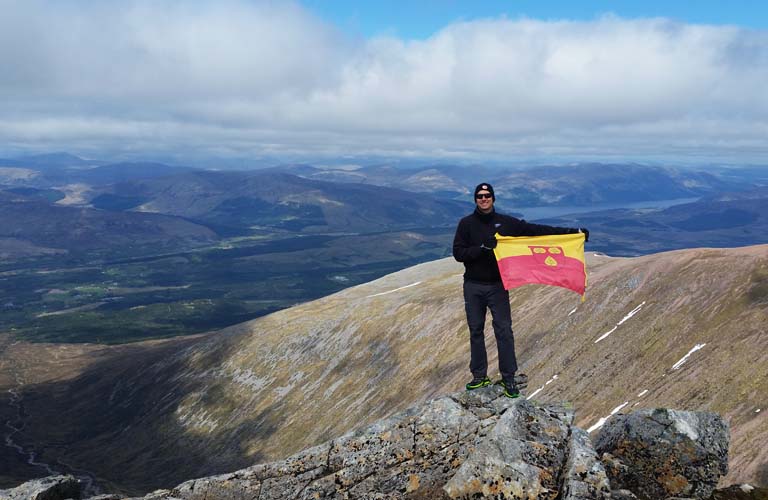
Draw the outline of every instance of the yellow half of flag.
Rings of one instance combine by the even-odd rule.
[[[508,289],[531,283],[536,283],[564,287],[583,295],[586,287],[586,270],[584,254],[584,233],[554,235],[512,237],[496,235],[498,244],[494,251],[498,264],[504,287]]]

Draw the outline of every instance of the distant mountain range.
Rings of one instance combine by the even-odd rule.
[[[157,251],[195,247],[225,237],[250,235],[262,230],[286,234],[331,232],[368,233],[416,228],[453,226],[458,218],[472,209],[470,204],[376,186],[348,185],[309,180],[287,174],[198,171],[187,171],[159,177],[147,177],[104,185],[80,186],[75,194],[55,188],[9,187],[0,192],[0,237],[15,242],[16,254],[29,247],[29,255],[36,255],[35,246],[74,254],[95,249],[101,250],[112,248],[118,255],[147,253],[147,246]],[[109,169],[110,174],[118,175],[123,167],[109,166],[93,170]],[[19,246],[18,241],[29,243],[27,247]],[[0,253],[4,252],[0,239]]]
[[[428,195],[417,195],[403,190],[376,186],[343,184],[307,179],[284,173],[257,171],[251,173],[199,171],[151,180],[144,179],[119,183],[95,191],[97,195],[90,200],[95,208],[110,209],[117,208],[174,215],[202,222],[227,234],[248,232],[253,225],[293,231],[307,232],[340,231],[370,233],[396,228],[429,227],[454,225],[459,216],[471,210],[470,203],[439,199]]]
[[[74,260],[86,253],[92,258],[100,257],[113,259],[133,255],[178,250],[212,243],[220,239],[210,228],[179,218],[160,214],[98,211],[90,208],[57,205],[46,198],[50,191],[31,190],[13,190],[0,193],[0,260],[7,260],[53,254],[62,256],[61,263]]]
[[[768,182],[768,170],[744,170],[741,176],[738,170],[725,172],[714,168],[712,172],[702,169],[679,169],[633,164],[608,164],[586,163],[566,166],[541,166],[504,170],[475,166],[471,167],[443,165],[432,167],[404,169],[388,166],[378,166],[349,169],[318,168],[306,165],[279,167],[279,171],[292,173],[303,177],[340,182],[379,185],[420,192],[427,192],[446,197],[461,199],[471,198],[471,189],[479,182],[492,182],[499,200],[509,207],[556,206],[588,206],[592,204],[619,203],[699,197],[723,191],[747,189],[756,182]]]
[[[117,163],[81,159],[65,153],[0,161],[0,251],[0,329],[14,329],[19,338],[50,341],[114,343],[197,333],[219,328],[362,283],[413,264],[450,255],[453,233],[458,219],[472,210],[470,191],[479,177],[495,182],[500,211],[532,213],[520,203],[546,203],[589,210],[593,203],[620,205],[637,199],[656,200],[687,195],[701,200],[665,209],[626,209],[576,214],[537,222],[591,229],[592,237],[586,248],[620,256],[632,256],[679,248],[744,246],[767,242],[766,201],[760,169],[722,169],[710,172],[631,165],[579,165],[506,171],[481,167],[436,166],[406,169],[388,166],[336,169],[299,165],[252,171],[212,171],[154,163]]]
[[[719,194],[705,197],[696,202],[677,205],[664,209],[619,209],[566,216],[542,221],[555,225],[589,228],[591,232],[589,248],[615,255],[625,255],[630,256],[675,249],[699,247],[735,247],[768,242],[768,186],[743,192]]]
[[[0,330],[13,329],[19,337],[37,341],[98,342],[114,343],[196,333],[226,326],[376,278],[407,266],[448,255],[451,235],[457,220],[471,210],[471,204],[377,186],[337,184],[266,172],[188,171],[167,176],[100,185],[72,185],[65,188],[14,186],[0,192]]]
[[[247,236],[266,231],[281,235],[330,233],[365,234],[419,228],[442,228],[449,237],[459,218],[473,210],[469,203],[437,198],[431,194],[416,194],[398,189],[361,184],[347,184],[310,180],[292,175],[258,171],[250,173],[193,171],[164,177],[129,181],[88,188],[72,206],[62,205],[61,193],[55,189],[9,188],[0,192],[0,239],[0,251],[7,256],[41,253],[48,251],[74,253],[96,249],[102,252],[112,247],[121,254],[191,248],[230,237]],[[592,233],[590,248],[614,255],[632,255],[699,246],[726,247],[759,244],[768,240],[768,186],[745,191],[720,193],[706,196],[695,202],[677,205],[664,209],[616,209],[584,213],[536,221],[560,226],[589,228]]]
[[[333,438],[422,401],[459,390],[468,379],[468,345],[461,293],[461,265],[448,258],[424,264],[203,337],[117,347],[32,345],[5,341],[0,376],[4,382],[0,415],[25,431],[10,434],[11,442],[25,450],[23,456],[13,447],[1,448],[0,463],[19,483],[25,471],[44,472],[25,463],[31,449],[37,461],[110,483],[110,488],[136,493],[279,458]],[[621,409],[661,407],[719,412],[729,423],[731,431],[729,483],[768,484],[768,421],[761,416],[768,406],[768,337],[764,332],[768,308],[768,245],[731,249],[693,249],[626,259],[588,254],[589,284],[585,300],[564,289],[529,285],[512,291],[511,298],[519,362],[529,377],[527,396],[542,402],[570,402],[577,414],[577,425],[588,430]],[[496,359],[489,325],[490,367],[495,370]]]
[[[757,185],[768,185],[768,168],[751,166],[741,167],[723,167],[677,168],[630,163],[578,163],[580,164],[500,168],[477,165],[461,165],[441,164],[401,167],[390,164],[336,167],[321,167],[305,164],[290,164],[251,170],[267,173],[290,174],[309,179],[338,183],[373,185],[434,194],[441,197],[455,198],[471,202],[470,191],[478,182],[492,182],[499,196],[512,206],[563,206],[699,197],[719,192],[744,190]],[[33,176],[24,181],[29,187],[51,187],[64,184],[80,183],[103,185],[132,180],[148,179],[191,172],[193,168],[153,162],[117,162],[105,160],[85,160],[66,152],[0,160],[0,184],[18,182],[24,171]]]
[[[171,165],[155,162],[115,162],[96,160],[86,160],[67,153],[58,153],[54,154],[37,155],[11,159],[0,159],[0,184],[22,183],[29,187],[48,188],[67,184],[84,183],[91,185],[111,184],[131,179],[160,177],[195,170],[189,167]],[[24,181],[19,181],[19,177],[24,177]]]
[[[13,158],[0,158],[0,167],[11,168],[25,168],[37,170],[44,172],[65,171],[69,169],[78,169],[95,167],[104,163],[98,160],[87,160],[65,152],[49,153],[45,154],[29,155]]]
[[[0,188],[16,196],[44,203],[99,209],[88,214],[92,222],[99,218],[114,219],[113,213],[151,212],[185,219],[214,231],[219,238],[251,235],[260,230],[294,233],[366,233],[422,227],[450,227],[473,206],[470,191],[480,178],[494,183],[500,209],[515,214],[517,207],[550,206],[588,206],[689,198],[706,198],[729,192],[740,193],[768,183],[768,169],[722,169],[712,170],[675,169],[633,164],[588,164],[529,168],[504,171],[480,166],[470,167],[445,165],[405,169],[388,166],[371,166],[359,168],[320,168],[309,165],[289,165],[253,171],[208,171],[156,163],[114,163],[86,160],[64,153],[0,160]],[[607,236],[598,243],[603,250],[619,254],[635,254],[685,246],[718,245],[724,235],[707,236],[702,228],[713,223],[734,220],[740,224],[760,211],[759,195],[754,195],[751,209],[745,197],[731,212],[723,205],[720,216],[707,222],[696,222],[694,211],[704,208],[700,204],[668,211],[659,222],[638,212],[614,213],[590,217],[567,219],[590,227]],[[46,223],[68,228],[68,222],[55,223],[57,216],[72,212],[39,209],[17,223],[10,217],[3,218],[3,237],[14,238],[13,233],[33,234],[33,213],[47,217]],[[635,240],[655,240],[654,230],[671,228],[685,232],[696,231],[695,237],[674,239],[674,244],[666,244],[667,238],[640,245]],[[86,239],[125,249],[119,234],[113,239],[108,231],[90,235]],[[66,251],[66,238],[56,238],[41,246],[42,234],[28,240],[34,245]],[[759,244],[755,231],[732,240],[738,244]],[[24,245],[14,240],[14,254],[23,254]],[[141,233],[131,233],[131,238],[141,246]],[[170,231],[167,240],[184,243]],[[22,232],[14,226],[22,222],[26,226]],[[103,227],[121,227],[105,221]],[[79,232],[88,234],[88,227],[81,227]],[[687,219],[681,213],[691,211]]]

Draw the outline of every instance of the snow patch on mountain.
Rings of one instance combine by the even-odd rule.
[[[612,333],[620,326],[629,319],[639,312],[643,306],[647,302],[643,301],[643,302],[621,319],[612,329],[601,336],[593,343],[597,343],[609,336]]]
[[[630,403],[626,400],[625,402],[614,408],[607,417],[602,417],[592,426],[587,429],[587,433],[591,433],[604,425],[609,418],[617,413],[622,409]]]
[[[386,295],[392,293],[421,284],[421,280],[417,282],[413,283],[391,290],[374,294],[366,296],[366,298],[370,298],[380,296]]]
[[[672,367],[673,370],[678,370],[688,359],[695,351],[699,350],[705,346],[706,346],[706,343],[702,344],[696,344],[688,353],[675,363]]]
[[[544,389],[546,386],[557,380],[558,376],[559,375],[554,375],[553,377],[546,382],[542,386],[527,397],[526,399],[529,400]]]

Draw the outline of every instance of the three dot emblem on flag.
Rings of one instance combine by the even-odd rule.
[[[559,263],[557,259],[558,257],[563,255],[563,251],[560,247],[552,246],[529,246],[534,256],[539,257],[545,257],[543,263],[548,266],[556,267]]]
[[[507,290],[526,284],[536,283],[563,287],[579,293],[583,298],[586,285],[586,269],[583,250],[585,235],[575,234],[565,234],[515,237],[496,235],[498,243],[494,251],[504,286]]]

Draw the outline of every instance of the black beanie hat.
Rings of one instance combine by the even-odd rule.
[[[474,195],[476,198],[477,193],[482,190],[488,191],[492,196],[492,198],[495,202],[495,196],[493,188],[491,184],[487,183],[482,183],[477,185],[474,191]]]

